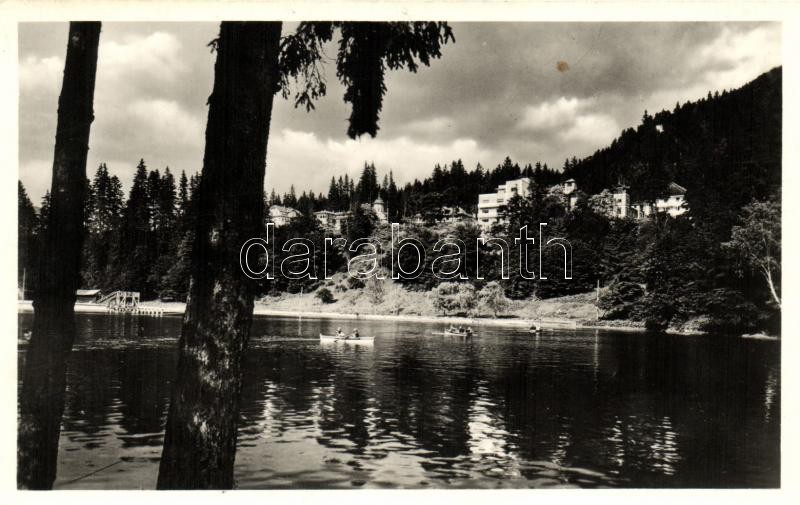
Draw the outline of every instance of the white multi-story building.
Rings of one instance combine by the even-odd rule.
[[[498,186],[495,193],[480,194],[478,202],[478,212],[477,217],[478,223],[482,230],[488,230],[495,224],[502,222],[503,218],[502,208],[515,196],[526,197],[530,194],[530,186],[533,181],[529,178],[519,178],[521,179],[512,180]]]
[[[688,210],[687,204],[685,200],[686,189],[675,182],[670,182],[668,189],[668,197],[656,199],[655,205],[658,213],[666,213],[673,217],[683,214]],[[631,205],[632,216],[639,219],[652,215],[652,207],[650,203],[645,203],[642,202]]]
[[[612,193],[612,217],[623,219],[627,218],[631,213],[630,197],[628,191],[628,186],[620,185],[616,187]]]
[[[350,211],[338,211],[322,210],[314,212],[316,218],[324,230],[338,234],[342,234],[344,230],[346,222],[351,218],[352,214]]]
[[[574,209],[577,204],[578,195],[577,194],[577,185],[575,179],[569,179],[561,184],[561,188],[562,192],[565,197],[568,204],[568,208],[571,210]]]
[[[277,227],[286,226],[291,220],[301,216],[301,213],[296,209],[289,207],[277,205],[272,205],[269,209],[269,213],[270,221]]]
[[[346,224],[352,217],[352,211],[338,211],[322,210],[314,212],[316,218],[322,227],[327,231],[342,235],[346,228]],[[361,207],[366,211],[373,211],[379,222],[383,224],[388,223],[388,214],[383,199],[379,197],[371,204],[362,204]]]

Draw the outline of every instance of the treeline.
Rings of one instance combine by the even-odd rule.
[[[81,283],[84,287],[105,290],[131,290],[141,292],[144,299],[156,298],[184,300],[188,289],[189,269],[189,252],[192,241],[194,216],[192,196],[199,182],[197,176],[187,177],[183,171],[177,182],[167,166],[162,173],[157,169],[149,171],[143,159],[139,161],[127,200],[125,199],[119,177],[110,174],[105,163],[100,164],[91,180],[86,180],[87,194],[85,206],[85,237],[82,256]],[[49,192],[44,195],[38,214],[20,181],[19,186],[19,277],[25,276],[27,289],[36,289],[38,240],[49,211]]]
[[[195,215],[191,201],[200,179],[182,171],[177,181],[169,168],[149,170],[143,159],[138,163],[127,200],[118,176],[110,174],[105,163],[100,164],[91,180],[86,180],[87,196],[85,211],[86,235],[81,276],[83,287],[105,290],[138,290],[145,299],[155,298],[184,300],[188,289],[190,251]],[[290,238],[292,232],[322,234],[312,213],[319,209],[354,211],[354,217],[348,228],[347,236],[369,236],[364,231],[367,219],[360,204],[371,203],[379,197],[384,200],[390,220],[400,222],[419,214],[429,222],[440,216],[443,205],[455,205],[474,210],[479,192],[490,191],[508,179],[529,176],[545,185],[557,182],[559,173],[541,164],[521,166],[507,157],[490,172],[479,166],[468,173],[459,159],[448,165],[436,165],[430,177],[397,188],[392,171],[380,179],[374,163],[365,163],[357,182],[346,175],[332,180],[327,195],[304,192],[298,196],[293,185],[282,197],[273,190],[265,199],[265,205],[286,205],[300,210],[305,218],[280,233]],[[20,181],[19,186],[19,230],[18,273],[29,292],[36,284],[38,239],[49,208],[49,192],[43,197],[38,214]]]
[[[327,194],[303,191],[298,197],[294,185],[282,196],[272,190],[267,200],[268,205],[283,205],[295,208],[307,215],[319,210],[351,211],[361,204],[371,203],[379,197],[384,201],[390,221],[399,222],[418,215],[430,221],[439,217],[443,206],[460,207],[470,213],[476,213],[479,193],[495,192],[497,186],[509,180],[528,176],[538,185],[550,185],[558,183],[562,178],[562,173],[539,162],[522,166],[507,156],[502,162],[489,171],[479,163],[471,170],[467,170],[460,158],[444,165],[436,164],[430,176],[421,180],[417,179],[400,187],[396,184],[392,170],[380,178],[374,163],[365,163],[358,180],[350,178],[348,174],[331,178]]]

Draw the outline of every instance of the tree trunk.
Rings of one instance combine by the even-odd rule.
[[[157,486],[161,489],[224,489],[232,487],[242,375],[242,362],[247,346],[252,318],[255,282],[244,275],[239,266],[239,249],[246,240],[263,234],[263,189],[267,143],[273,98],[278,86],[278,59],[281,22],[223,22],[217,45],[214,88],[210,97],[204,162],[199,189],[199,201],[189,294],[179,345],[177,373],[173,387]]]
[[[64,407],[66,359],[74,341],[74,305],[80,282],[81,251],[84,233],[83,217],[86,186],[86,165],[90,127],[93,120],[93,100],[101,23],[97,22],[72,22],[70,26],[62,89],[59,101],[49,213],[43,240],[38,287],[34,296],[34,317],[33,332],[25,360],[19,404],[17,481],[20,488],[51,489],[55,479],[61,419]]]
[[[771,272],[769,268],[765,267],[764,269],[764,274],[769,288],[774,300],[780,309],[782,309],[780,297],[778,295],[775,288]]]

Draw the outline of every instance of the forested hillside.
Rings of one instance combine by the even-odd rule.
[[[692,214],[700,219],[717,221],[720,229],[730,228],[739,209],[752,199],[763,199],[781,190],[782,70],[779,66],[736,90],[710,93],[701,100],[676,105],[672,111],[665,110],[652,115],[645,111],[640,126],[627,129],[607,147],[582,160],[569,162],[564,166],[564,176],[574,178],[583,191],[593,194],[622,182],[629,186],[633,200],[651,200],[663,194],[669,181],[674,181],[686,188]]]
[[[448,165],[435,165],[430,176],[399,187],[391,171],[380,177],[378,167],[366,162],[357,181],[345,175],[331,180],[327,195],[309,192],[265,195],[265,203],[295,206],[305,217],[276,231],[278,263],[282,257],[281,245],[293,237],[309,237],[322,254],[324,235],[312,212],[323,209],[354,211],[354,216],[344,235],[349,240],[370,235],[388,248],[389,231],[359,206],[380,196],[386,202],[390,221],[403,223],[402,234],[420,240],[427,252],[425,274],[401,282],[407,290],[437,290],[441,281],[429,272],[437,239],[454,236],[467,244],[469,258],[478,257],[486,272],[483,279],[467,267],[469,290],[481,289],[495,279],[504,295],[513,299],[546,298],[589,291],[599,283],[606,291],[600,304],[605,318],[647,322],[654,329],[694,321],[706,329],[738,330],[764,328],[778,331],[780,315],[781,69],[776,68],[737,90],[725,91],[651,115],[645,112],[639,126],[625,130],[611,145],[584,159],[567,159],[561,172],[540,163],[521,165],[507,157],[491,170],[478,166],[469,171],[458,158]],[[140,290],[145,298],[184,299],[188,288],[188,260],[195,214],[193,198],[198,179],[181,174],[177,182],[169,169],[150,171],[141,159],[126,201],[118,179],[101,163],[89,185],[82,277],[85,287]],[[492,191],[501,182],[527,175],[534,181],[531,197],[513,199],[507,206],[508,224],[491,231],[512,245],[520,227],[527,225],[533,230],[546,221],[548,237],[564,237],[572,243],[573,279],[562,278],[559,255],[547,251],[541,266],[548,279],[527,279],[518,274],[519,252],[513,246],[506,263],[514,266],[508,279],[500,279],[500,263],[496,249],[474,247],[479,231],[474,224],[431,226],[444,205],[458,205],[474,213],[479,193]],[[612,219],[592,205],[591,195],[621,183],[629,186],[633,200],[652,201],[663,195],[672,180],[687,188],[688,213],[676,218],[661,216],[641,221]],[[37,239],[49,203],[46,196],[38,213],[19,183],[19,273],[26,276],[28,287],[35,286]],[[308,291],[322,287],[325,273],[317,270],[316,279],[262,281],[261,294]],[[575,209],[568,209],[565,199],[547,188],[570,177],[577,181],[581,196]],[[340,248],[326,264],[335,271],[345,269],[350,253]],[[386,247],[379,260],[384,268],[392,266]],[[426,225],[414,224],[409,217],[423,215]],[[364,289],[363,282],[352,282],[353,289]],[[326,263],[317,257],[317,269]]]

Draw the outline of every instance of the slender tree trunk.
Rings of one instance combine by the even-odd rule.
[[[763,270],[769,288],[774,300],[780,309],[782,309],[781,305],[781,301],[776,291],[772,277],[770,269],[765,267]]]
[[[99,39],[101,24],[97,22],[72,22],[70,26],[63,82],[59,103],[51,192],[50,209],[42,246],[38,287],[34,297],[34,321],[31,341],[25,356],[22,388],[19,401],[17,481],[20,488],[51,489],[55,479],[61,419],[64,407],[66,359],[74,341],[74,304],[80,281],[81,252],[84,233],[83,219],[86,175],[86,165],[90,127],[93,120],[93,103]]]
[[[242,378],[242,361],[247,347],[252,317],[255,285],[239,268],[239,250],[244,242],[263,233],[263,189],[267,141],[274,94],[278,85],[278,59],[281,22],[223,22],[217,45],[214,88],[210,97],[204,163],[199,190],[199,201],[189,294],[179,346],[178,369],[173,387],[157,486],[161,489],[223,489],[232,487],[237,435],[237,424]]]

